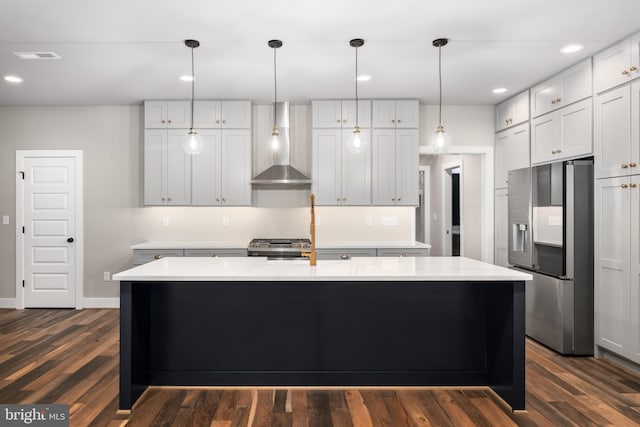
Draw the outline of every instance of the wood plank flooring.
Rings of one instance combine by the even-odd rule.
[[[225,426],[508,426],[512,425],[529,426],[640,426],[640,378],[607,362],[588,358],[564,358],[532,341],[527,341],[526,352],[527,411],[514,413],[487,388],[312,389],[248,388],[214,389],[188,388],[184,389],[158,388],[147,390],[130,415],[117,415],[119,310],[0,310],[0,403],[70,403],[71,426]]]

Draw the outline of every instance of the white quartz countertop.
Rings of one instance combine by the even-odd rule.
[[[230,242],[208,241],[149,241],[130,246],[133,249],[147,249],[151,250],[170,249],[177,249],[238,248],[247,249],[249,241]],[[396,248],[403,249],[407,248],[424,249],[430,249],[431,245],[419,242],[395,241],[372,241],[370,242],[355,241],[351,242],[321,242],[316,245],[317,249],[330,249],[334,248],[338,249],[349,248],[378,248],[391,249]]]
[[[463,257],[371,257],[353,258],[349,260],[319,260],[316,267],[310,266],[308,260],[268,260],[262,257],[223,257],[219,258],[167,257],[115,274],[112,279],[121,281],[345,281],[513,281],[532,280],[532,275]]]

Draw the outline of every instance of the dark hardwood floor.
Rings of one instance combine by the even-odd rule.
[[[130,415],[117,415],[119,310],[82,310],[0,310],[0,403],[70,403],[71,426],[146,426],[150,425],[189,426],[481,426],[589,426],[596,425],[627,426],[640,425],[640,378],[607,362],[588,358],[564,358],[532,341],[527,340],[526,355],[527,411],[513,413],[488,388],[362,389],[280,389],[266,388],[200,389],[192,388],[182,389],[160,388],[147,390]]]

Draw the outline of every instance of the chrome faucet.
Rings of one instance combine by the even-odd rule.
[[[312,192],[310,196],[311,213],[310,234],[311,246],[311,250],[308,252],[301,251],[301,255],[309,258],[310,262],[310,266],[317,266],[317,255],[315,247],[315,197]]]

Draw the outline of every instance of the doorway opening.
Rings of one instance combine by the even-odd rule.
[[[443,201],[442,205],[443,209],[443,256],[463,256],[463,205],[462,188],[461,184],[463,175],[462,159],[443,165],[443,191],[442,193]]]

